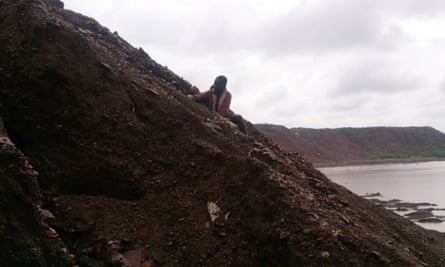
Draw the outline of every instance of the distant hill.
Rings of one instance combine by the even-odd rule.
[[[303,155],[313,163],[317,165],[338,165],[387,161],[406,161],[436,159],[445,159],[445,134],[431,127],[378,127],[356,128],[320,129],[298,128],[293,128],[289,129],[283,126],[264,124],[259,124],[255,126],[265,134],[292,152],[296,152]]]

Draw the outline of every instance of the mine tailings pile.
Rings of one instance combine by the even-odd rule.
[[[309,162],[297,154],[287,152],[249,125],[249,135],[242,134],[233,124],[202,106],[189,101],[185,94],[189,92],[190,83],[154,61],[145,51],[136,48],[92,19],[64,9],[61,2],[54,0],[0,0],[0,114],[2,123],[0,129],[0,266],[150,266],[442,266],[445,253],[443,234],[425,230],[331,182]]]

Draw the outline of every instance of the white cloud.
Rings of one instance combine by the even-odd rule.
[[[445,67],[445,1],[439,0],[301,0],[297,1],[239,0],[196,0],[187,2],[176,0],[154,1],[130,0],[125,2],[113,0],[65,0],[66,7],[74,9],[95,18],[112,31],[116,30],[135,47],[143,47],[155,60],[171,69],[203,90],[207,89],[217,74],[226,74],[229,79],[229,87],[233,95],[232,109],[254,122],[280,123],[290,127],[312,127],[316,128],[379,125],[430,125],[445,132],[445,125],[441,104],[444,100],[445,82],[443,74]]]
[[[358,65],[355,69],[349,70],[339,74],[338,83],[331,93],[334,96],[341,96],[353,94],[359,94],[368,93],[385,95],[398,92],[408,92],[408,91],[421,89],[424,85],[422,79],[410,73],[399,66],[389,64],[385,62],[367,62],[363,65]]]

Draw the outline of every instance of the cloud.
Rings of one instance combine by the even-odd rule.
[[[428,0],[424,1],[410,0],[396,0],[390,1],[378,0],[379,4],[385,3],[389,8],[392,12],[396,12],[402,14],[400,15],[417,17],[424,16],[436,16],[444,13],[445,7],[445,2],[441,0]]]
[[[256,99],[255,105],[260,106],[267,106],[273,103],[273,105],[279,105],[283,102],[287,100],[289,97],[289,95],[286,88],[278,88],[276,89],[271,91],[267,91],[260,93]]]
[[[104,12],[98,12],[101,20],[111,22],[110,29],[118,31],[131,40],[137,40],[137,44],[153,48],[158,47],[195,54],[204,53],[219,53],[227,54],[237,51],[254,51],[258,53],[279,55],[313,53],[326,53],[330,51],[371,47],[378,50],[387,50],[396,49],[407,38],[403,31],[393,19],[394,15],[433,14],[443,5],[438,1],[431,1],[431,4],[418,4],[417,0],[399,0],[387,1],[371,0],[307,1],[281,1],[271,4],[266,1],[195,1],[187,4],[177,1],[166,1],[161,4],[150,1],[145,2],[133,0],[125,3],[117,3],[117,1],[101,1]],[[74,6],[94,6],[81,1]]]
[[[358,63],[356,67],[345,70],[338,75],[338,80],[336,86],[330,91],[329,95],[338,97],[347,95],[362,94],[377,93],[385,95],[401,92],[406,92],[420,89],[426,85],[424,80],[404,69],[403,66],[389,62],[379,61],[367,61],[363,63]]]
[[[142,47],[159,63],[165,65],[197,86],[202,90],[206,90],[217,74],[225,74],[229,79],[229,88],[233,95],[232,109],[251,120],[257,122],[281,123],[290,127],[299,126],[316,128],[377,125],[430,124],[445,131],[445,125],[438,114],[442,115],[441,101],[445,99],[445,79],[442,72],[445,67],[445,35],[442,30],[445,25],[445,0],[299,0],[295,1],[243,0],[198,0],[185,2],[177,0],[154,1],[130,0],[124,2],[115,0],[64,0],[66,5],[98,20],[112,31],[117,30],[121,36],[137,47]],[[427,102],[428,97],[440,101]]]
[[[250,41],[245,41],[249,46],[268,53],[285,55],[294,53],[303,54],[316,54],[357,49],[371,49],[383,52],[392,51],[398,48],[409,40],[408,37],[400,26],[399,21],[406,18],[407,14],[414,17],[426,13],[429,9],[424,8],[422,12],[414,13],[414,2],[406,7],[403,1],[376,1],[372,0],[352,1],[319,1],[309,2],[314,4],[305,4],[296,5],[283,15],[269,18],[256,28],[253,33],[246,35]]]
[[[443,92],[444,94],[445,92],[445,78],[439,83],[438,87],[439,91]]]
[[[217,19],[209,23],[198,32],[198,39],[203,40],[202,49],[222,51],[239,50],[254,50],[260,53],[278,55],[301,54],[316,54],[355,49],[371,49],[383,52],[393,51],[408,42],[409,38],[400,25],[400,20],[427,15],[437,15],[444,5],[439,1],[431,1],[432,5],[426,4],[419,4],[419,1],[386,1],[364,0],[360,1],[345,0],[341,1],[315,1],[311,2],[303,1],[298,2],[287,10],[273,14],[265,13],[261,16],[255,16],[247,14],[241,12],[227,22],[222,22]],[[246,24],[246,20],[255,22]]]
[[[357,112],[359,110],[364,108],[369,102],[370,101],[369,97],[362,95],[356,95],[347,98],[343,97],[344,98],[333,98],[331,102],[327,103],[326,102],[327,109],[331,110],[332,112],[336,114],[343,113]]]

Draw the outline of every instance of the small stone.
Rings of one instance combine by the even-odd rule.
[[[211,201],[207,202],[207,209],[212,223],[214,223],[217,218],[219,217],[219,213],[221,210],[221,208],[214,202],[209,202]]]
[[[375,257],[376,258],[381,262],[384,263],[388,263],[390,262],[389,259],[384,256],[378,252],[376,251],[372,251],[371,256]]]
[[[350,220],[347,216],[343,216],[343,214],[341,217],[343,221],[347,224],[350,224],[351,221]]]
[[[50,220],[55,220],[56,218],[51,212],[45,209],[40,209],[40,213],[45,219]]]
[[[224,217],[224,220],[227,222],[231,213],[230,211],[226,213]]]
[[[0,143],[1,143],[13,146],[14,145],[10,139],[6,136],[0,136]]]
[[[116,240],[112,240],[108,242],[108,245],[111,250],[118,251],[121,249],[121,242]]]
[[[442,223],[443,221],[441,219],[437,218],[423,218],[425,219],[420,219],[416,222],[423,223]]]
[[[122,254],[118,253],[117,253],[113,255],[111,259],[111,263],[117,265],[124,267],[131,267],[130,263],[128,261]]]
[[[280,233],[280,239],[284,239],[289,237],[291,235],[290,232],[286,231],[284,231]]]
[[[320,254],[322,258],[328,258],[330,255],[330,253],[326,251],[322,251]]]
[[[45,231],[46,236],[51,239],[57,238],[59,235],[53,228],[49,227],[49,229]]]
[[[127,260],[130,264],[131,267],[140,267],[141,265],[141,260],[142,252],[139,248],[139,250],[133,250],[125,252],[124,255]]]

